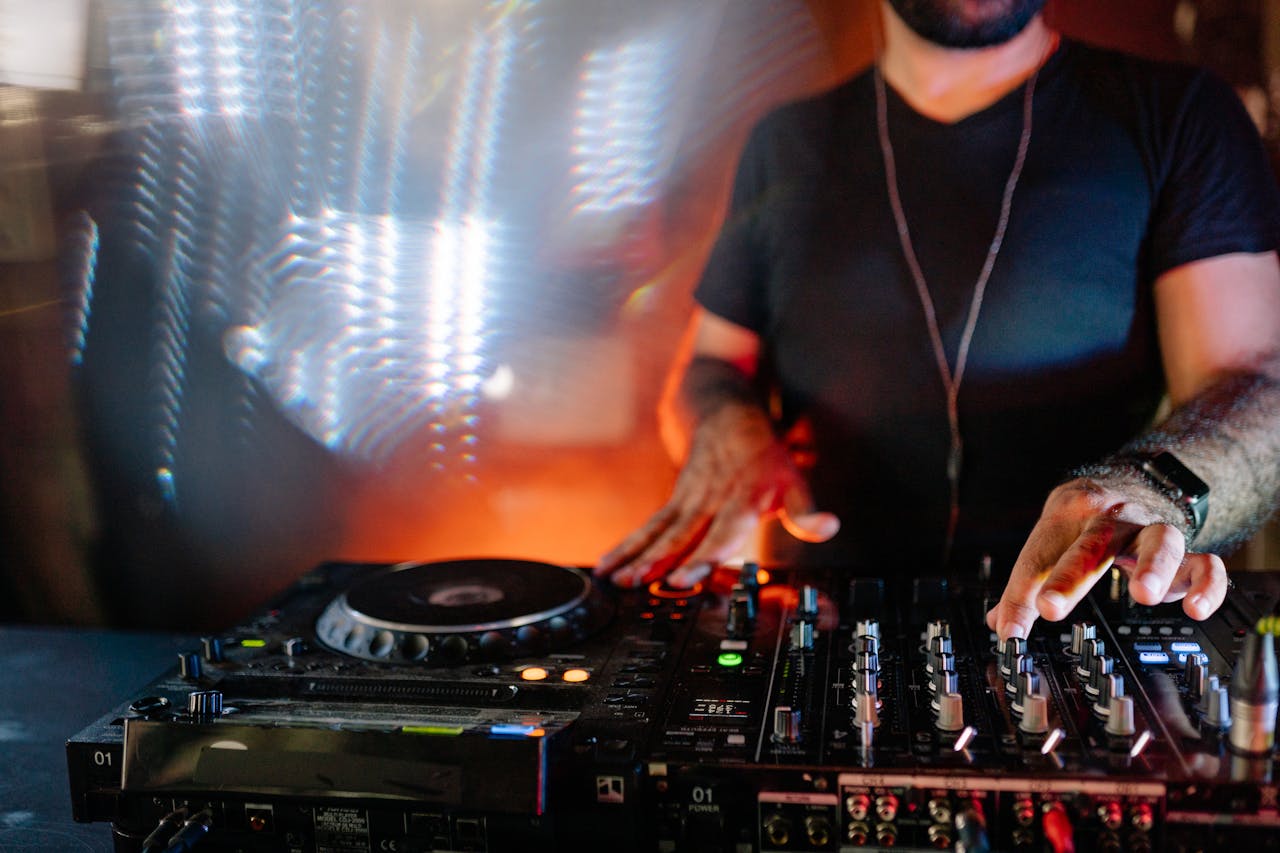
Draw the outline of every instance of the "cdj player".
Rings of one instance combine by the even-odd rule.
[[[720,570],[699,589],[613,590],[572,567],[487,558],[430,564],[320,566],[254,619],[179,656],[177,667],[67,742],[74,818],[111,823],[117,853],[194,850],[305,853],[413,853],[450,850],[823,851],[879,849],[1179,851],[1280,848],[1273,745],[1279,683],[1273,642],[1280,582],[1268,575],[1242,574],[1219,612],[1205,623],[1188,622],[1177,605],[1136,606],[1115,571],[1063,623],[1038,623],[1029,638],[997,644],[982,618],[1000,591],[977,580],[851,578],[798,568]]]

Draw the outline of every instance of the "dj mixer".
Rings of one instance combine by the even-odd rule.
[[[1280,848],[1273,747],[1279,682],[1274,648],[1280,583],[1268,574],[1240,574],[1223,607],[1205,623],[1190,622],[1176,604],[1148,607],[1134,604],[1115,570],[1061,623],[1038,622],[1028,638],[998,642],[983,621],[1000,588],[983,580],[857,576],[793,567],[721,569],[697,589],[616,590],[577,568],[500,559],[388,565],[326,564],[313,571],[255,618],[182,654],[173,669],[68,741],[67,750],[75,819],[109,822],[119,853],[195,850],[372,853],[454,850],[822,851],[882,849],[1179,851]]]

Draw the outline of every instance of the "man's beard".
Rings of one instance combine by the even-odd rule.
[[[1005,43],[1022,31],[1036,14],[1044,7],[1046,0],[889,0],[891,6],[908,27],[925,39],[941,46],[952,48],[983,48]]]

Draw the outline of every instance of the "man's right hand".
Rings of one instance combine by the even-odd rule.
[[[815,511],[809,489],[792,462],[784,445],[774,436],[769,420],[759,407],[737,403],[722,406],[698,424],[669,501],[642,526],[600,559],[595,569],[596,576],[610,576],[617,586],[638,586],[666,576],[672,586],[693,586],[716,564],[737,554],[762,516],[778,514],[786,530],[801,541],[822,542],[836,535],[841,524],[835,515]]]

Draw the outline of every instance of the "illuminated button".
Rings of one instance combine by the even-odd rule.
[[[721,641],[719,646],[722,651],[744,651],[749,647],[749,643],[745,640],[738,640],[726,639]]]
[[[530,667],[521,671],[521,679],[528,681],[539,681],[548,678],[548,671],[540,667]]]
[[[743,656],[736,652],[726,652],[720,654],[717,659],[718,664],[724,667],[735,667],[740,666],[743,662]]]
[[[256,638],[246,638],[240,640],[240,645],[245,648],[264,648],[267,644],[264,639]]]
[[[1170,660],[1170,656],[1166,653],[1162,651],[1157,652],[1151,651],[1139,653],[1139,662],[1145,664],[1167,664]]]
[[[495,724],[490,727],[490,735],[500,737],[510,737],[514,736],[525,737],[539,737],[545,734],[544,730],[534,725],[512,724]]]
[[[422,725],[420,726],[403,726],[401,731],[408,734],[416,734],[436,736],[454,736],[461,735],[465,728],[461,726]]]
[[[756,574],[757,582],[762,586],[768,584],[771,579],[770,573],[764,569],[758,569]]]
[[[1133,643],[1134,652],[1156,652],[1163,651],[1163,647],[1161,643],[1154,641],[1141,641]]]
[[[565,682],[576,683],[585,682],[590,678],[590,674],[586,669],[568,669],[563,673],[562,677]]]
[[[738,733],[734,733],[726,735],[726,745],[731,746],[741,746],[745,745],[746,741],[745,735]]]
[[[1174,641],[1170,643],[1170,650],[1175,653],[1179,654],[1194,653],[1202,651],[1199,643],[1194,641]]]

